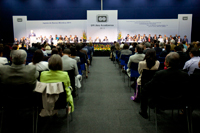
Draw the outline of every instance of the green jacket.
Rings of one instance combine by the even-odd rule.
[[[67,72],[62,71],[58,70],[54,71],[55,70],[50,70],[48,71],[43,71],[41,74],[40,78],[40,82],[48,83],[63,82],[64,82],[66,92],[67,96],[67,97],[66,101],[70,103],[71,104],[72,112],[74,111],[73,96],[72,98],[71,91],[68,87],[70,86],[70,79]]]

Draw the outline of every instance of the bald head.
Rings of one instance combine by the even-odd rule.
[[[20,65],[25,63],[27,56],[27,54],[25,50],[15,50],[14,52],[13,50],[12,61],[15,65]]]

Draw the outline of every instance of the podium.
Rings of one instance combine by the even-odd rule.
[[[36,37],[30,37],[30,47],[32,47],[32,43],[37,43]]]

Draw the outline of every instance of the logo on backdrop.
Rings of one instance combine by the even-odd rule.
[[[22,18],[17,18],[17,22],[22,22]]]
[[[181,19],[185,20],[188,20],[188,17],[186,16]]]
[[[106,15],[99,15],[101,14],[97,15],[97,22],[108,22],[108,16]]]

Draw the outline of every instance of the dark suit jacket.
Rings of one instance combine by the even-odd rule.
[[[29,38],[33,36],[34,37],[36,37],[36,34],[34,33],[30,33],[29,36]]]
[[[74,37],[74,42],[77,43],[78,43],[78,37]]]
[[[186,38],[187,39],[183,38],[183,41],[186,41],[188,44],[188,39]]]
[[[78,55],[83,62],[81,63],[87,63],[86,55],[83,53],[79,51],[77,51],[77,57]]]
[[[156,72],[151,81],[145,84],[142,92],[143,94],[143,96],[156,96],[161,95],[165,97],[171,98],[174,96],[175,96],[179,95],[183,93],[184,94],[187,92],[189,83],[188,84],[189,79],[189,75],[187,73],[177,69],[173,68],[169,68],[166,70],[161,70]]]
[[[98,39],[99,42],[101,42],[101,39]],[[97,40],[96,38],[94,42],[98,41]]]
[[[183,69],[184,66],[186,61],[190,60],[189,59],[186,53],[185,53],[181,51],[177,51],[178,55],[179,53],[180,58],[180,62],[179,69]]]
[[[153,48],[155,49],[157,55],[158,54],[162,52],[162,48],[157,47]]]
[[[33,53],[39,48],[37,48],[33,46],[34,47],[29,48],[28,51],[29,53]]]

